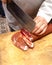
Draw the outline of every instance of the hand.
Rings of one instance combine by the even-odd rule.
[[[39,16],[35,17],[34,21],[36,22],[36,24],[34,30],[31,32],[37,35],[42,35],[46,30],[48,25],[47,21],[42,17]]]
[[[23,50],[28,50],[28,48],[33,48],[34,46],[33,42],[32,44],[33,39],[34,39],[32,34],[26,30],[22,29],[22,30],[14,34],[12,37],[13,44],[17,47]]]

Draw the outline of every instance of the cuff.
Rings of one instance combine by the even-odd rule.
[[[46,19],[47,22],[49,23],[51,19],[51,16],[50,16],[42,11],[39,11],[37,14],[37,16],[40,16]]]

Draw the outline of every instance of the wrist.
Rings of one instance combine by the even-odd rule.
[[[43,17],[47,22],[48,24],[50,22],[51,18],[51,17],[42,11],[39,11],[37,15],[38,16]]]

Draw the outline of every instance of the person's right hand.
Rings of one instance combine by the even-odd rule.
[[[48,25],[48,24],[45,18],[44,18],[40,16],[36,16],[34,19],[34,20],[36,24],[34,29],[32,33],[38,35],[42,35],[46,32]]]

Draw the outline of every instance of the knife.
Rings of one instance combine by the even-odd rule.
[[[8,2],[7,0],[7,8],[9,11],[14,17],[14,18],[18,21],[13,23],[12,23],[15,27],[15,23],[16,23],[16,25],[18,25],[17,23],[19,23],[19,26],[20,29],[24,28],[25,29],[29,31],[30,32],[32,32],[35,26],[35,23],[31,17],[18,6],[20,5],[16,5],[16,3],[12,0],[10,1],[12,2]],[[17,31],[18,27],[18,26],[16,28]],[[15,28],[16,27],[12,28],[15,29]]]

